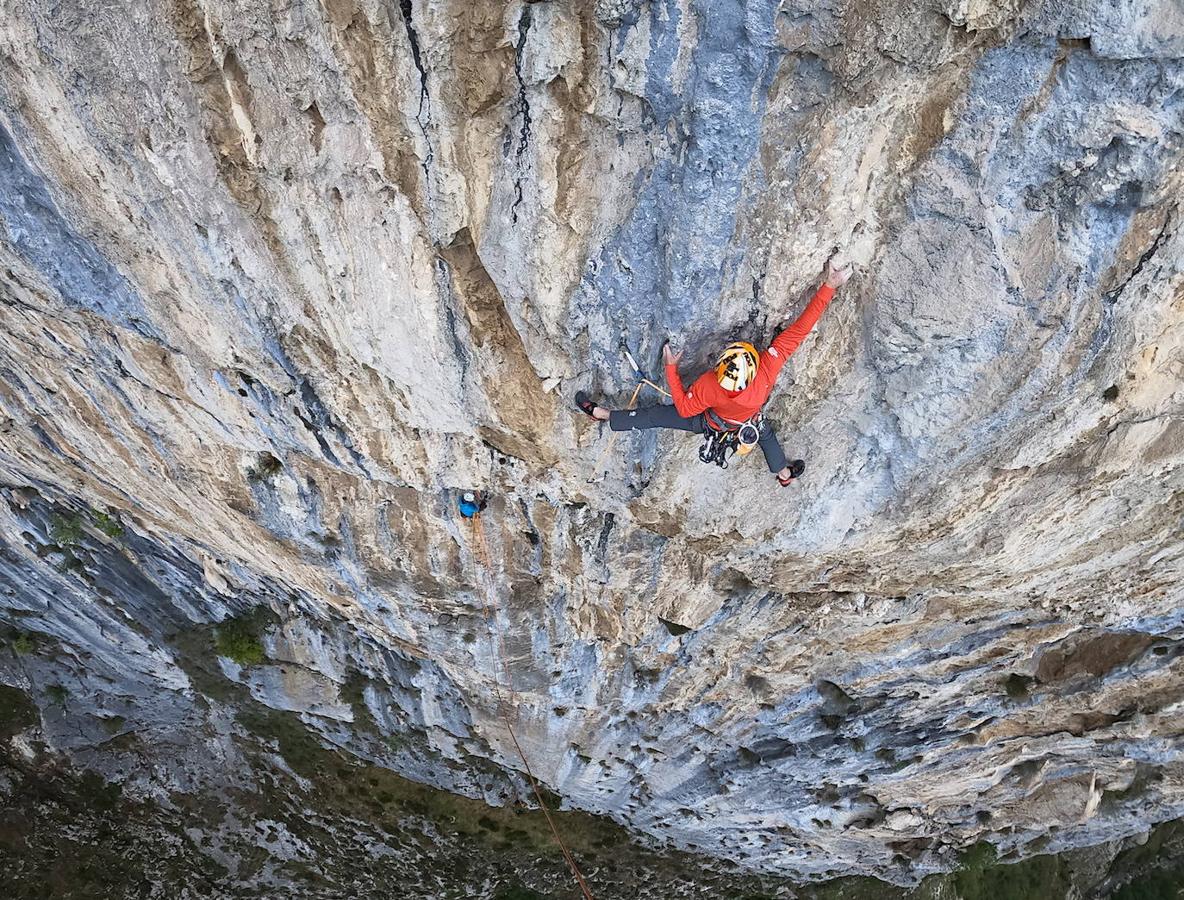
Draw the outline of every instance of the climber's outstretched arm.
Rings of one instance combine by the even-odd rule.
[[[835,268],[828,262],[825,280],[800,316],[776,337],[762,359],[762,366],[771,365],[774,374],[780,371],[788,357],[793,354],[814,327],[834,296],[836,289],[846,282],[849,277],[849,271],[839,268]]]

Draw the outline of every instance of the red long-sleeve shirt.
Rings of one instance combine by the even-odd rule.
[[[666,364],[665,371],[674,404],[679,414],[684,417],[693,417],[709,409],[722,418],[734,423],[741,423],[753,417],[764,405],[785,362],[810,332],[834,296],[835,289],[823,283],[795,322],[779,334],[768,349],[761,352],[756,377],[743,391],[729,391],[720,386],[714,370],[704,373],[688,389],[684,388],[675,364]]]

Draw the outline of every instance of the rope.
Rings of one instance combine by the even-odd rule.
[[[668,398],[672,398],[672,395],[664,388],[647,378],[642,378],[641,383],[654,388],[660,393]]]
[[[673,397],[665,388],[649,379],[640,369],[627,349],[623,349],[624,354],[630,365],[638,376],[639,381],[628,404],[624,409],[629,410],[634,409],[642,387],[648,385],[667,398]],[[615,443],[617,432],[612,432],[608,441],[595,461],[591,474],[585,483],[593,483],[596,479],[596,474],[607,455]]]
[[[538,805],[542,811],[565,860],[577,882],[585,900],[595,900],[574,858],[564,842],[548,807],[543,798],[526,756],[516,736],[510,716],[500,690],[498,672],[499,664],[504,675],[508,692],[515,701],[515,718],[517,714],[516,698],[507,662],[504,638],[495,614],[490,614],[496,603],[496,594],[488,548],[479,512],[472,517],[476,542],[481,560],[488,602],[484,605],[485,617],[490,638],[490,645],[495,657],[494,676],[494,692],[497,699],[498,709],[527,776]],[[494,643],[494,632],[497,636],[497,647]],[[634,401],[637,395],[635,390]]]
[[[510,736],[521,759],[537,801],[544,814],[554,836],[586,900],[595,900],[592,895],[574,859],[564,843],[552,818],[549,809],[543,799],[530,767],[512,728],[506,718],[507,727]]]

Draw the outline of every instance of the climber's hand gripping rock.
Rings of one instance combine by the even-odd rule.
[[[850,277],[851,272],[849,268],[839,267],[835,267],[834,262],[834,256],[826,263],[826,272],[824,278],[824,283],[830,287],[836,289],[844,285]]]

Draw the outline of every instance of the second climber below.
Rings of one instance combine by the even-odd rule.
[[[803,460],[788,461],[772,427],[760,414],[788,357],[795,351],[817,322],[839,288],[848,280],[849,272],[828,262],[824,281],[802,313],[791,325],[779,333],[767,349],[758,353],[754,345],[744,342],[731,343],[721,354],[714,369],[705,373],[685,389],[677,368],[682,352],[674,353],[668,343],[663,349],[666,377],[674,404],[631,410],[610,410],[596,404],[582,391],[574,397],[580,410],[600,421],[607,421],[613,432],[662,428],[676,429],[706,436],[705,449],[717,438],[735,442],[738,434],[743,445],[752,446],[743,436],[748,431],[760,446],[769,469],[785,487],[804,472],[805,465]],[[726,458],[709,459],[701,450],[701,459],[726,465]]]

